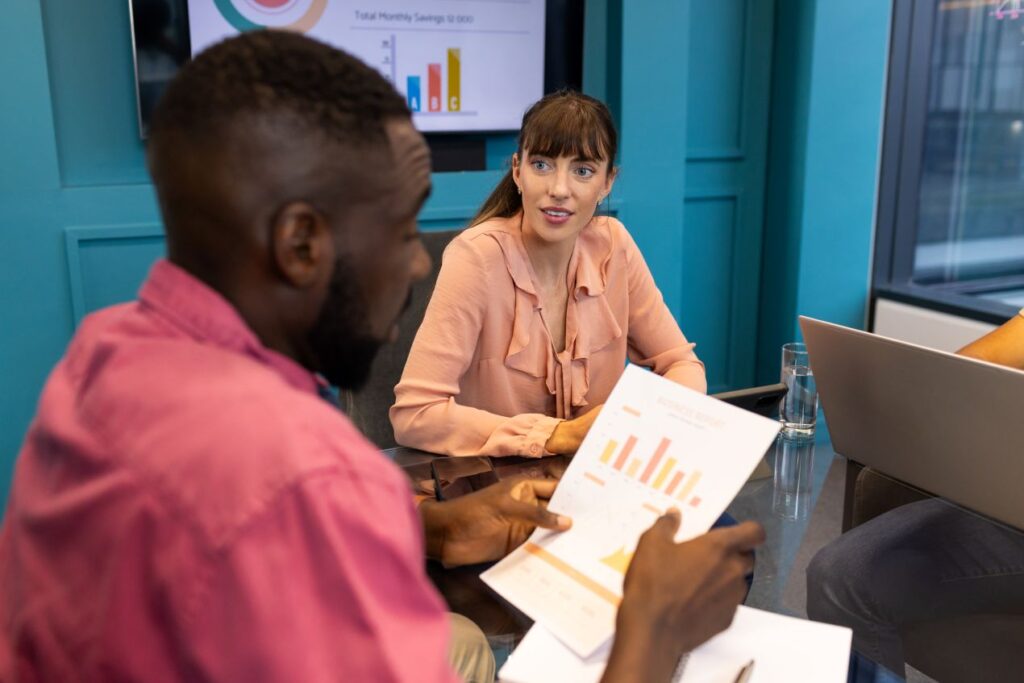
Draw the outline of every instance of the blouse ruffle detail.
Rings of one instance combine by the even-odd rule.
[[[511,338],[504,362],[507,367],[537,378],[544,378],[548,392],[555,397],[557,417],[567,420],[588,404],[586,397],[590,383],[590,359],[593,354],[621,337],[623,331],[606,296],[608,270],[612,257],[612,242],[608,225],[598,217],[579,234],[569,265],[570,280],[575,306],[568,307],[566,319],[566,350],[559,354],[555,353],[541,315],[542,301],[536,286],[531,265],[520,233],[498,232],[489,233],[501,249],[515,289],[514,317]],[[578,320],[587,320],[586,325],[578,325]]]

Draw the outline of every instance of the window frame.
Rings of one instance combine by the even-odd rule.
[[[988,323],[1001,324],[1019,310],[1009,304],[978,297],[976,293],[1024,287],[1024,274],[988,278],[970,281],[922,286],[913,282],[914,263],[918,234],[918,206],[928,103],[929,73],[935,26],[939,3],[935,0],[894,0],[880,167],[875,239],[871,285],[871,321],[873,325],[875,303],[880,297]]]

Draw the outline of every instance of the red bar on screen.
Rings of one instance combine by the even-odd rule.
[[[441,63],[428,64],[428,110],[432,112],[437,112],[441,110]]]

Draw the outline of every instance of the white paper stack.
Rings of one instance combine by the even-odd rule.
[[[851,629],[775,614],[740,605],[731,627],[688,654],[674,680],[684,683],[734,683],[740,670],[750,661],[754,662],[748,683],[844,683],[847,679],[852,634]],[[546,683],[568,681],[575,683],[597,683],[603,673],[611,647],[610,642],[588,657],[580,657],[540,625],[533,627],[500,671],[500,680],[505,683]]]

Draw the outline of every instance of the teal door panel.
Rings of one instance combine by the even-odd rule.
[[[65,231],[68,276],[74,321],[77,325],[85,315],[102,308],[134,299],[140,286],[153,263],[165,254],[164,237],[159,223],[150,223],[141,225],[72,227]]]
[[[710,391],[716,391],[753,385],[754,376],[764,202],[774,3],[770,0],[693,0],[690,5],[685,189],[684,204],[683,295],[679,313],[685,334],[698,344],[698,352],[707,366]]]
[[[65,187],[80,186],[103,186],[148,182],[136,110],[134,72],[131,43],[129,5],[128,1],[83,2],[72,0],[46,0],[41,3],[46,42],[48,71],[62,183]]]
[[[735,378],[730,375],[730,369],[735,366],[731,359],[733,328],[730,315],[723,315],[723,303],[731,300],[734,284],[731,262],[737,224],[737,202],[735,196],[726,196],[687,200],[685,207],[684,253],[689,254],[700,254],[703,259],[720,267],[694,268],[685,270],[683,275],[686,286],[685,302],[680,322],[685,334],[697,344],[696,353],[706,365],[709,392],[723,391],[735,385]]]

